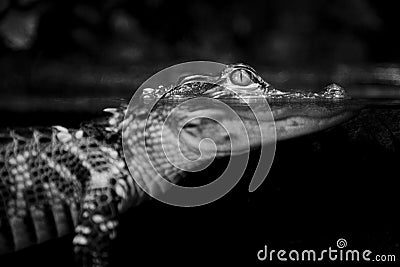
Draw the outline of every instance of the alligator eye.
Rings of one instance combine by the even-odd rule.
[[[232,72],[230,76],[231,82],[236,85],[242,86],[246,86],[250,84],[252,82],[251,78],[250,73],[245,70],[241,69],[237,69]]]

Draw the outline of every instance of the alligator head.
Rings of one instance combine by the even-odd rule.
[[[228,65],[218,75],[189,75],[182,78],[175,85],[155,90],[146,89],[142,99],[155,98],[151,107],[128,109],[123,132],[125,155],[133,177],[152,177],[136,180],[141,185],[148,188],[158,183],[154,178],[158,174],[170,181],[174,182],[179,172],[196,170],[202,166],[206,166],[216,157],[243,153],[254,147],[258,147],[262,144],[272,144],[277,141],[295,137],[331,127],[350,117],[353,113],[346,108],[344,90],[336,85],[331,85],[318,93],[283,92],[276,89],[262,79],[253,68],[243,64]],[[137,169],[139,165],[148,174],[143,176],[142,171]]]

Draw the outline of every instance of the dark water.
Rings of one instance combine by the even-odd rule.
[[[231,265],[243,260],[247,265],[259,265],[255,254],[266,244],[273,249],[325,249],[330,246],[334,247],[338,238],[346,238],[350,248],[371,250],[375,253],[398,255],[400,241],[398,212],[400,143],[400,98],[388,98],[386,93],[377,96],[376,87],[373,94],[353,96],[349,107],[357,110],[353,118],[330,129],[278,143],[273,166],[264,184],[253,194],[246,191],[256,164],[259,151],[252,151],[249,166],[237,187],[220,200],[209,205],[195,208],[178,208],[151,201],[124,214],[121,223],[120,235],[113,247],[112,266],[135,266],[143,262],[148,265],[157,264],[190,264],[194,263]],[[1,127],[54,124],[74,127],[84,120],[102,115],[101,108],[119,105],[121,98],[51,99],[26,99],[2,100],[2,113]],[[74,264],[70,236],[1,257],[1,266],[55,266],[70,266]],[[200,173],[189,175],[188,179],[204,179],[220,173],[228,159],[222,159],[212,164],[210,168]],[[392,92],[398,90],[392,86]]]

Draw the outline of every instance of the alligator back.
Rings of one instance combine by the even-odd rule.
[[[84,147],[73,149],[65,143],[60,142],[60,138],[76,138],[67,133],[62,134],[58,129],[44,128],[38,129],[26,128],[18,130],[3,130],[0,135],[0,254],[13,251],[72,232],[78,218],[78,213],[84,182],[90,177],[89,169],[82,164],[78,151],[84,149]]]

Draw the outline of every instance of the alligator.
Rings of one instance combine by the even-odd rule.
[[[214,76],[194,75],[181,79],[175,85],[143,93],[143,101],[150,97],[160,99],[148,114],[145,109],[129,109],[126,104],[116,108],[108,108],[104,118],[82,123],[79,128],[70,129],[60,126],[2,130],[0,137],[0,253],[12,252],[75,232],[73,243],[75,252],[80,263],[85,266],[107,266],[109,262],[109,248],[117,235],[118,221],[120,214],[150,198],[142,188],[157,186],[155,170],[175,185],[186,174],[168,161],[162,150],[166,147],[174,153],[178,149],[174,144],[178,141],[184,154],[191,158],[198,157],[197,145],[201,139],[212,137],[217,147],[217,157],[229,156],[232,152],[228,142],[237,143],[237,150],[243,150],[242,137],[233,135],[227,138],[226,133],[215,121],[204,118],[184,123],[195,114],[208,114],[215,112],[208,107],[184,105],[177,106],[176,100],[194,98],[199,96],[226,101],[229,106],[241,113],[248,132],[257,132],[258,127],[265,128],[275,127],[277,140],[282,140],[310,133],[331,127],[351,117],[354,112],[345,107],[347,95],[340,86],[332,84],[319,93],[296,93],[279,91],[260,77],[253,68],[243,64],[228,65],[221,73]],[[264,118],[256,128],[254,117],[239,109],[248,99],[267,98],[274,117]],[[272,141],[269,137],[257,138],[252,135],[251,146],[255,147]],[[161,144],[160,131],[164,124],[169,135]],[[148,152],[155,167],[151,169],[143,159]],[[146,152],[137,144],[145,139],[150,148]],[[162,124],[174,109],[170,123]],[[135,167],[133,171],[128,169],[128,163]],[[205,158],[215,156],[204,154]],[[189,164],[188,169],[196,167]]]

